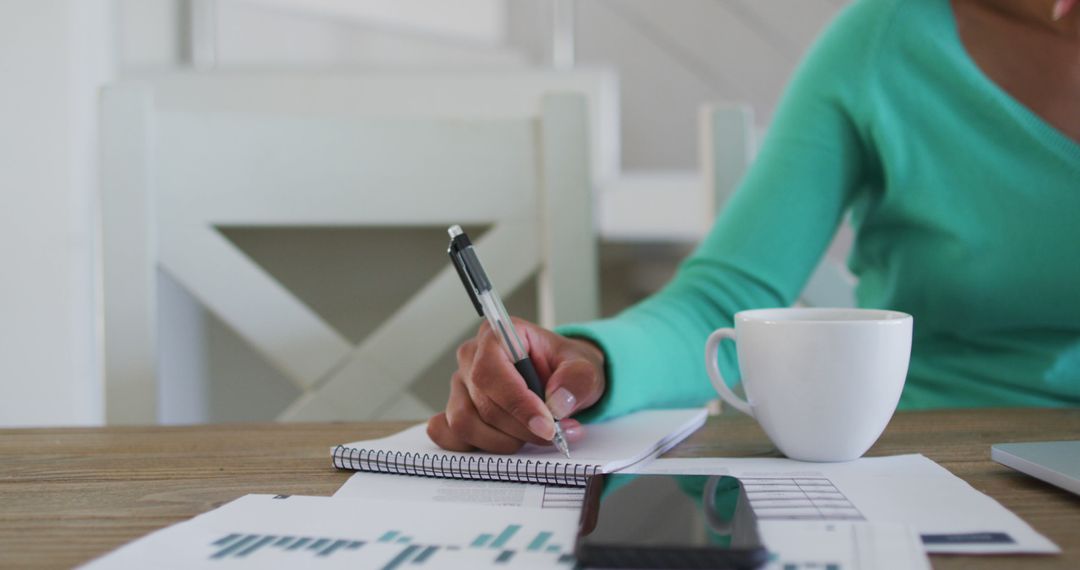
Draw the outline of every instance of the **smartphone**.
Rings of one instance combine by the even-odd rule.
[[[761,543],[756,518],[740,481],[730,476],[608,474],[591,477],[587,485],[575,550],[576,559],[582,566],[606,568],[712,568],[751,569],[761,567],[768,559],[768,552]]]

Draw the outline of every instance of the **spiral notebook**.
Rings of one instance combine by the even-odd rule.
[[[386,438],[354,442],[336,447],[332,450],[333,466],[343,469],[421,476],[584,486],[590,475],[617,471],[664,453],[702,426],[706,417],[706,410],[688,409],[639,411],[610,421],[586,425],[587,435],[584,440],[571,446],[571,459],[566,458],[552,447],[527,445],[515,455],[499,455],[474,452],[467,453],[447,451],[440,448],[427,437],[425,424],[419,424]]]

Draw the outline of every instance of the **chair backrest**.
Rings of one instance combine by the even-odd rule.
[[[598,182],[619,174],[621,153],[619,125],[620,107],[617,75],[613,70],[601,68],[558,71],[510,68],[496,70],[411,71],[366,69],[348,73],[292,72],[288,73],[233,70],[193,73],[173,73],[145,78],[154,87],[155,105],[163,109],[176,108],[201,109],[208,111],[256,111],[347,116],[477,118],[521,117],[537,113],[539,99],[544,94],[570,92],[583,95],[588,109],[588,144],[593,179]]]
[[[699,119],[700,161],[707,190],[713,201],[711,211],[718,214],[739,184],[754,158],[759,144],[755,131],[752,109],[746,104],[719,102],[703,105]],[[855,307],[854,288],[856,280],[847,269],[844,260],[851,241],[851,229],[844,225],[840,230],[805,286],[798,300],[802,305],[825,307]]]
[[[336,93],[311,88],[313,78],[300,75],[251,79],[239,87],[224,78],[183,77],[121,83],[104,90],[102,110],[104,356],[108,423],[147,423],[157,421],[156,272],[163,269],[298,387],[300,395],[281,415],[282,419],[354,419],[378,417],[390,406],[419,407],[407,394],[410,382],[439,356],[449,343],[477,325],[449,263],[356,347],[228,240],[218,228],[238,226],[429,227],[461,223],[491,228],[476,240],[495,282],[506,292],[536,275],[542,323],[549,324],[596,317],[596,256],[592,217],[586,100],[578,94],[538,95],[533,113],[453,111],[444,92],[409,93],[410,105],[386,98],[387,89],[370,99],[371,82],[329,81]]]

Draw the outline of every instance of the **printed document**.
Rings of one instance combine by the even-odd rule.
[[[433,568],[571,568],[575,562],[572,553],[578,513],[568,509],[510,509],[454,504],[432,505],[416,502],[357,500],[324,497],[248,495],[207,513],[153,533],[85,565],[86,570],[185,569],[367,568],[394,570]]]
[[[780,520],[809,521],[866,521],[909,525],[917,531],[927,552],[968,554],[1019,553],[1058,553],[1060,549],[1014,514],[925,456],[915,455],[872,457],[844,463],[809,463],[780,458],[663,458],[630,470],[638,473],[720,474],[736,476],[744,483],[752,506],[760,521]]]

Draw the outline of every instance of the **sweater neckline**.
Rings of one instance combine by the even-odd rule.
[[[1080,142],[1074,140],[1006,91],[983,71],[971,56],[961,38],[959,32],[952,0],[944,0],[947,28],[950,39],[958,49],[961,63],[980,86],[980,91],[996,103],[1004,107],[1017,121],[1039,141],[1062,155],[1075,169],[1080,170]]]

